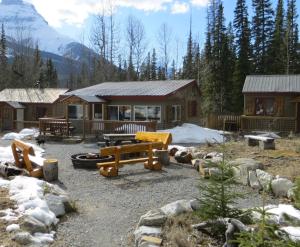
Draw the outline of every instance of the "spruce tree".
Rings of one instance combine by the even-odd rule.
[[[299,40],[298,37],[298,27],[297,20],[298,16],[296,6],[296,0],[288,0],[287,12],[286,23],[285,44],[286,42],[286,73],[289,74],[300,73],[299,64],[299,54],[297,48]]]
[[[237,57],[235,65],[233,78],[232,99],[233,112],[241,113],[243,109],[243,97],[242,90],[246,76],[251,73],[251,64],[250,60],[251,56],[250,34],[250,30],[248,18],[248,14],[247,5],[245,0],[237,0],[236,6],[234,12],[234,20],[233,25],[235,33],[235,46]]]
[[[157,63],[156,52],[154,48],[153,50],[151,60],[151,73],[150,80],[157,80]]]
[[[190,28],[188,40],[187,45],[187,50],[186,54],[184,58],[183,65],[183,79],[192,79],[193,77],[193,42],[192,37],[191,22],[190,24]]]
[[[270,0],[253,0],[252,2],[254,10],[254,14],[252,22],[252,35],[254,40],[253,49],[254,72],[259,74],[269,72],[270,66],[268,63],[268,49],[270,46],[273,29],[273,12]]]
[[[285,65],[285,60],[284,58],[286,53],[285,50],[284,40],[285,36],[284,25],[284,17],[283,0],[278,0],[275,19],[275,25],[271,40],[271,44],[270,45],[268,58],[269,68],[268,73],[273,74],[282,74],[284,73],[286,68]]]
[[[6,87],[8,83],[8,65],[7,52],[6,41],[6,37],[4,27],[4,26],[2,23],[1,30],[0,49],[0,90]]]
[[[171,80],[175,80],[176,78],[176,69],[175,60],[173,59],[171,66]]]

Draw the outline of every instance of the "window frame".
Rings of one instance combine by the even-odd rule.
[[[142,107],[146,107],[146,119],[145,121],[152,121],[150,120],[149,120],[148,113],[148,107],[159,107],[159,112],[160,112],[159,116],[159,120],[154,120],[158,122],[156,123],[161,123],[162,121],[162,106],[160,105],[134,105],[133,108],[134,109],[133,113],[133,117],[134,121],[142,121],[140,120],[136,120],[135,112],[136,112],[135,110],[136,106]]]
[[[92,119],[95,120],[103,120],[104,114],[103,115],[104,111],[104,107],[103,104],[95,103],[93,103],[92,106]],[[95,118],[95,105],[101,105],[101,118]]]
[[[274,97],[269,97],[265,96],[267,97],[255,97],[255,116],[275,116],[276,114],[277,109],[276,108],[276,98]],[[267,102],[268,100],[272,101],[273,105],[272,106],[273,110],[272,113],[268,113],[267,115],[266,108]],[[259,114],[258,112],[259,108],[258,110],[259,105],[261,105],[263,110],[262,114]]]
[[[88,105],[76,104],[68,104],[68,118],[72,120],[80,120],[84,119],[83,112],[83,108],[86,107],[85,112],[86,114],[85,119],[88,119]],[[78,115],[77,118],[70,118],[69,115],[69,107],[72,106],[81,107],[82,109],[82,118],[78,118]],[[77,110],[76,113],[77,115]]]
[[[113,121],[131,121],[132,119],[132,106],[130,105],[107,105],[107,115],[109,118],[109,107],[117,107],[118,110],[116,111],[118,112],[117,116],[117,120],[112,120],[108,119],[108,120]],[[120,120],[119,117],[120,107],[125,107],[123,106],[131,108],[130,109],[130,118],[129,120],[125,119],[127,120]]]
[[[182,105],[172,105],[172,113],[173,115],[173,110],[175,107],[175,116],[174,116],[175,118],[171,120],[173,121],[171,122],[177,122],[182,120]],[[178,113],[177,109],[179,109],[179,116],[180,116],[178,119]],[[173,118],[173,116],[171,117]]]

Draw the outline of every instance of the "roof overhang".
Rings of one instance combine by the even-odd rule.
[[[107,102],[106,100],[97,96],[79,95],[70,95],[66,97],[62,97],[59,101],[59,102],[66,103],[103,103]]]

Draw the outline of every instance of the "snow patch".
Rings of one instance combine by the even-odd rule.
[[[192,124],[191,124],[186,123],[181,126],[178,126],[172,129],[163,130],[159,130],[159,132],[168,132],[172,134],[172,143],[207,143],[205,142],[214,143],[221,143],[225,140],[222,134],[223,132],[221,131],[205,128]]]
[[[29,129],[25,128],[18,133],[12,132],[6,134],[1,138],[4,140],[12,140],[19,139],[21,140],[25,138],[36,137],[38,136],[39,132],[39,130],[35,128]]]

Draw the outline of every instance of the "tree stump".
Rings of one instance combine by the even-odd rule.
[[[160,162],[163,165],[168,166],[170,163],[170,157],[168,151],[169,150],[154,150],[154,156],[158,157],[159,164]]]
[[[43,176],[46,181],[51,182],[49,181],[54,181],[58,179],[58,163],[57,159],[45,159],[43,165]]]

